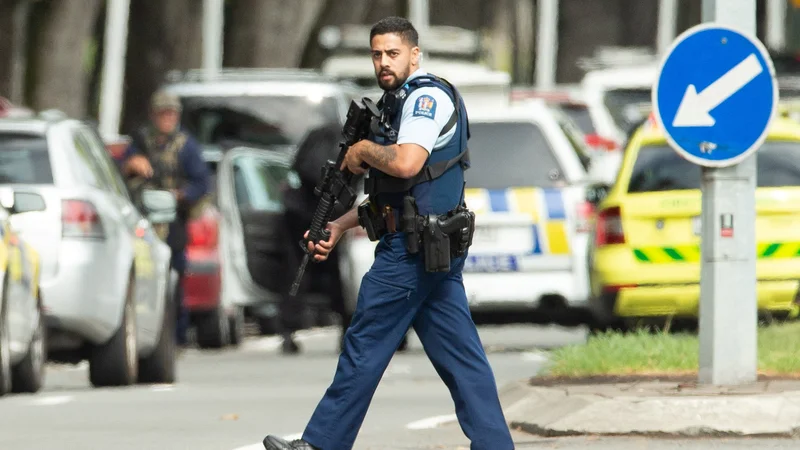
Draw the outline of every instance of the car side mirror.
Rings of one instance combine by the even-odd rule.
[[[177,200],[175,196],[172,192],[164,190],[158,190],[146,189],[142,191],[142,204],[147,213],[148,220],[154,224],[167,224],[175,221],[177,213]]]
[[[19,214],[30,212],[44,211],[47,208],[43,197],[39,194],[31,192],[19,191],[6,187],[0,188],[0,206],[7,210],[10,215]]]
[[[587,187],[585,200],[596,207],[607,197],[609,192],[611,188],[608,184],[604,183],[596,183]]]

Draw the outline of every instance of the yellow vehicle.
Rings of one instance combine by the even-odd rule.
[[[669,146],[662,131],[651,123],[645,123],[631,137],[614,186],[594,186],[588,193],[597,210],[589,254],[591,307],[600,327],[623,327],[633,319],[654,318],[697,318],[699,302],[700,260],[701,168],[683,158]],[[774,317],[795,317],[798,313],[798,290],[800,286],[800,124],[784,118],[776,118],[768,133],[767,140],[756,154],[758,167],[756,196],[757,298],[759,312]]]
[[[0,396],[10,392],[34,393],[42,388],[47,352],[45,343],[46,335],[46,328],[39,286],[41,264],[38,253],[28,244],[21,239],[14,229],[13,224],[15,215],[44,209],[44,199],[37,194],[0,188]]]

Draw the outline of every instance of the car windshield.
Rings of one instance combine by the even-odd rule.
[[[622,132],[626,133],[635,125],[647,117],[651,108],[651,89],[636,88],[634,89],[614,89],[606,91],[604,101],[605,105],[616,125]]]
[[[282,200],[281,187],[283,183],[287,182],[292,172],[288,165],[275,163],[250,156],[240,156],[233,160],[234,189],[239,210],[252,210],[270,212],[279,212],[282,208]]]
[[[566,104],[560,106],[560,109],[576,124],[583,134],[587,135],[596,133],[590,114],[587,107],[583,105]]]
[[[0,184],[53,184],[53,177],[50,164],[47,142],[45,136],[10,133],[0,133]]]
[[[637,193],[676,190],[700,189],[701,171],[699,166],[683,158],[669,146],[665,145],[644,146],[640,151],[633,169],[628,189],[628,193]],[[757,160],[757,187],[769,187],[800,186],[800,142],[792,141],[766,141],[756,154]]]
[[[291,95],[277,95],[273,96],[226,96],[222,97],[202,96],[182,98],[183,108],[182,123],[204,146],[215,146],[227,141],[236,144],[249,144],[264,147],[279,147],[296,146],[310,129],[329,123],[340,121],[335,98]]]
[[[515,122],[472,122],[470,126],[471,136],[469,144],[471,167],[466,173],[467,187],[491,189],[501,189],[524,186],[549,187],[561,186],[564,182],[563,171],[554,155],[552,148],[539,127],[533,123]]]

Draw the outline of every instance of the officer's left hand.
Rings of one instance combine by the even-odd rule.
[[[361,156],[361,152],[363,151],[365,145],[364,141],[359,141],[348,149],[341,167],[340,170],[344,170],[346,167],[352,174],[359,175],[366,173],[367,170],[362,165],[364,161]]]

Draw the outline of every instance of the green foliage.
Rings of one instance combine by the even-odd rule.
[[[678,374],[695,373],[698,369],[699,343],[697,335],[689,334],[672,334],[641,329],[628,334],[610,332],[591,336],[585,345],[574,345],[561,348],[552,352],[546,375],[562,377],[593,376],[598,375]],[[800,374],[800,323],[794,322],[760,327],[758,331],[758,364],[759,372],[772,375],[789,375]]]

